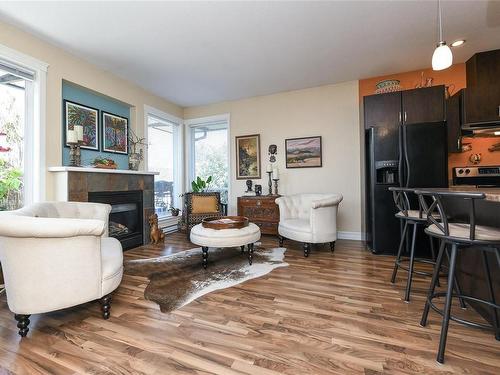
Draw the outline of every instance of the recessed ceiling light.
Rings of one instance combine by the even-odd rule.
[[[458,40],[454,41],[451,45],[453,47],[457,47],[463,45],[465,42],[465,40],[461,39],[463,40]]]

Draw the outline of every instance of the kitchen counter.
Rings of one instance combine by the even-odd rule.
[[[485,194],[485,200],[495,202],[500,202],[500,188],[477,187],[473,186],[463,185],[465,186],[454,186],[447,188],[433,188],[427,190],[437,191],[448,192],[466,192],[481,193]]]

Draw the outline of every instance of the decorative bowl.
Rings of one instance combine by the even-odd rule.
[[[400,84],[400,80],[394,79],[386,79],[388,80],[384,80],[377,83],[376,86],[377,89],[381,89],[394,86],[399,86]]]

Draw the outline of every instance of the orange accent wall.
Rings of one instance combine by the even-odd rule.
[[[433,77],[433,86],[442,84],[447,85],[454,84],[455,88],[451,93],[453,94],[466,86],[466,74],[465,63],[461,63],[453,65],[449,68],[441,71],[434,71],[431,69],[425,69],[376,77],[365,79],[359,81],[359,94],[361,99],[364,96],[375,94],[376,87],[376,83],[386,79],[397,79],[401,81],[400,84],[404,90],[412,89],[421,82],[421,73],[423,72],[425,78],[429,77]]]
[[[421,82],[421,73],[424,72],[424,78],[433,77],[433,85],[448,85],[453,84],[455,87],[451,93],[452,95],[461,89],[466,87],[466,74],[465,63],[453,65],[449,68],[442,71],[434,71],[431,69],[425,69],[376,77],[365,79],[359,81],[359,94],[361,106],[363,97],[369,95],[375,94],[376,87],[376,83],[386,79],[399,79],[403,90],[412,89]],[[470,155],[476,153],[480,153],[482,158],[480,165],[500,165],[500,151],[494,152],[490,152],[488,148],[495,144],[500,142],[500,138],[490,137],[492,138],[464,138],[462,143],[471,143],[472,150],[461,153],[455,153],[449,154],[448,163],[450,180],[452,175],[452,168],[458,166],[469,166],[473,165],[469,160]]]

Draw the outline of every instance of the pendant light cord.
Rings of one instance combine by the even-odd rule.
[[[441,4],[440,0],[437,1],[438,5],[438,38],[439,38],[438,42],[440,43],[443,41],[442,24],[441,8]]]

